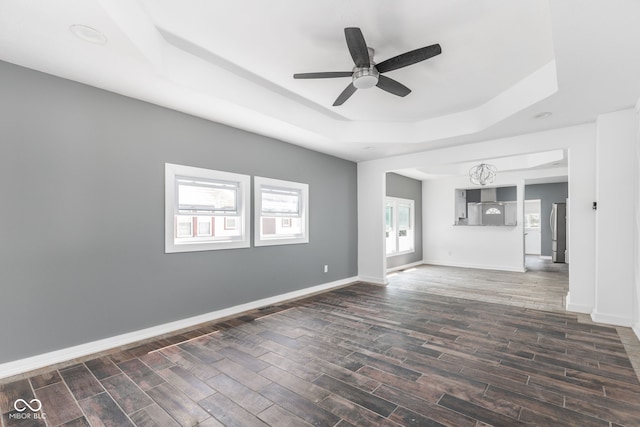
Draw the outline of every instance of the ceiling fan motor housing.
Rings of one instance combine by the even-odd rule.
[[[352,82],[355,87],[359,89],[363,89],[370,88],[377,85],[379,77],[379,73],[375,66],[375,63],[373,59],[375,52],[373,48],[367,46],[367,51],[369,59],[369,67],[354,67],[353,71]]]
[[[370,88],[377,85],[379,77],[379,71],[372,65],[366,68],[362,68],[358,67],[354,68],[354,72],[352,77],[354,86],[359,89],[363,89]]]

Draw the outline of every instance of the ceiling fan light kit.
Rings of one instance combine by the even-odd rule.
[[[373,61],[374,49],[367,46],[364,38],[360,29],[356,27],[348,27],[344,29],[347,46],[355,65],[352,71],[301,73],[293,75],[294,79],[303,79],[352,77],[352,81],[338,97],[333,105],[338,106],[343,104],[358,89],[366,89],[375,86],[397,96],[403,97],[412,92],[409,88],[394,80],[381,74],[417,63],[440,54],[441,50],[440,44],[435,44],[398,55],[377,64]]]
[[[379,80],[379,73],[374,66],[367,68],[355,68],[352,77],[352,82],[354,86],[358,89],[365,89],[370,88],[377,85]]]

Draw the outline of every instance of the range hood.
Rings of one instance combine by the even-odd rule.
[[[497,188],[485,188],[481,189],[481,202],[496,202],[497,200]]]

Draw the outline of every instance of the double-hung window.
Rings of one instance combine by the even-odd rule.
[[[254,177],[255,233],[254,246],[261,246],[305,243],[309,242],[308,229],[308,184],[258,177]]]
[[[239,248],[249,247],[249,223],[250,177],[245,175],[172,164],[165,164],[165,249],[166,253]]]
[[[414,201],[409,199],[404,199],[391,197],[387,197],[385,204],[385,236],[386,252],[387,256],[392,256],[414,252],[414,226],[415,218]]]

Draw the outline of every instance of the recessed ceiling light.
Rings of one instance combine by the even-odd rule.
[[[108,38],[101,32],[91,27],[79,24],[75,24],[70,26],[69,28],[72,33],[79,38],[85,41],[95,44],[106,44]]]
[[[547,118],[553,115],[552,114],[551,112],[542,112],[535,115],[534,118],[538,119],[542,119]]]

